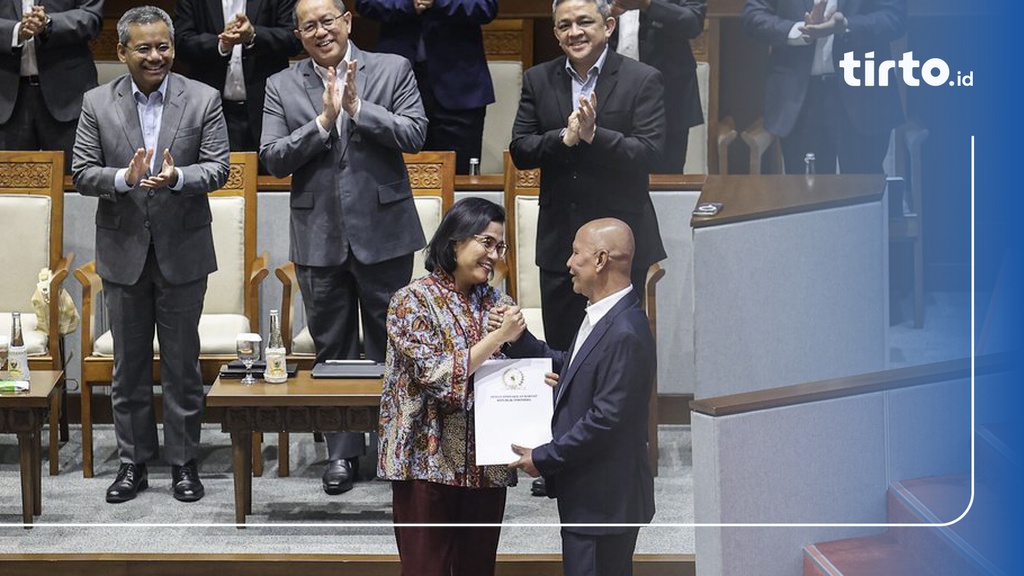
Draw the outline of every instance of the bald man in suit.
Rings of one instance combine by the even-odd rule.
[[[653,479],[647,456],[648,403],[656,372],[656,350],[648,321],[630,281],[634,244],[631,228],[619,219],[603,218],[584,224],[575,235],[572,252],[566,263],[575,292],[588,299],[587,311],[570,346],[565,351],[555,350],[526,332],[505,351],[513,358],[551,357],[555,373],[548,375],[549,383],[555,383],[551,441],[531,449],[513,445],[520,459],[510,465],[546,479],[547,496],[557,499],[561,524],[593,524],[597,526],[563,526],[562,531],[564,574],[568,576],[632,575],[632,559],[639,528],[620,525],[650,523],[655,509]]]

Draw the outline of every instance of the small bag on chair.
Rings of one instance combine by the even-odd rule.
[[[53,274],[48,268],[42,268],[39,274],[39,281],[32,297],[31,302],[37,318],[38,331],[49,332],[49,312],[50,284]],[[58,333],[63,336],[72,333],[79,327],[80,319],[79,314],[69,293],[63,287],[60,291],[58,307],[59,307]]]

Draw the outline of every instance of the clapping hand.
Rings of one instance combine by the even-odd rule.
[[[359,109],[359,97],[355,82],[356,72],[358,68],[358,62],[354,60],[348,62],[345,77],[345,88],[341,104],[343,108],[350,118],[354,118]]]
[[[177,183],[178,175],[177,170],[175,170],[174,162],[169,149],[165,149],[163,153],[163,164],[160,172],[141,181],[140,184],[143,188],[152,189],[166,187],[171,188]],[[152,157],[152,150],[148,155]]]
[[[322,127],[329,133],[334,127],[341,109],[341,102],[340,87],[337,82],[336,70],[333,66],[327,68],[327,78],[325,90],[322,99],[322,112],[318,119]]]
[[[250,45],[254,39],[255,29],[245,14],[239,13],[230,21],[226,24],[224,29],[218,36],[221,46],[221,51],[226,53],[230,51],[233,46],[237,44]]]
[[[414,8],[417,14],[417,15],[421,15],[424,11],[432,7],[434,3],[434,0],[413,0],[414,4]]]
[[[153,153],[152,149],[147,150],[143,148],[138,148],[132,156],[125,175],[125,181],[131,187],[136,187],[148,172]]]
[[[18,41],[22,43],[37,36],[45,28],[47,17],[44,6],[34,5],[31,10],[25,13],[22,18],[18,36]]]
[[[580,101],[580,105],[577,111],[579,114],[579,138],[589,144],[592,143],[596,130],[596,116],[597,98],[596,93],[592,92],[589,99],[581,96]]]

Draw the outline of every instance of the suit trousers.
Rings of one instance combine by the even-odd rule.
[[[46,105],[36,77],[32,82],[27,78],[21,78],[18,89],[18,96],[11,116],[6,123],[0,125],[0,150],[64,150],[64,159],[65,173],[71,174],[72,151],[78,122],[74,120],[66,122],[61,122],[54,119]]]
[[[500,527],[414,527],[394,526],[402,568],[401,576],[494,576]],[[506,498],[506,488],[471,488],[452,486],[420,480],[392,481],[394,524],[501,524],[503,516]]]
[[[482,140],[486,107],[457,110],[443,107],[433,93],[424,63],[417,63],[414,68],[426,115],[429,121],[423,150],[440,151],[452,150],[456,152],[456,174],[469,175],[470,158],[480,159],[482,152]]]
[[[632,558],[638,534],[639,527],[632,527],[622,533],[599,535],[581,534],[562,529],[563,571],[564,576],[632,576]]]
[[[572,279],[567,270],[556,272],[540,268],[540,280],[542,311],[545,341],[553,350],[570,351],[574,339],[585,314],[587,298],[573,291]],[[634,268],[631,274],[631,281],[642,306],[644,303],[647,268],[640,269]]]
[[[317,363],[332,359],[360,359],[360,345],[359,320],[362,319],[363,351],[366,359],[384,362],[387,338],[385,323],[390,300],[396,291],[410,282],[414,256],[410,254],[375,264],[363,264],[350,254],[344,265],[323,267],[296,265],[296,273],[302,295],[309,330],[315,345]],[[342,432],[327,434],[329,459],[334,460],[358,457],[365,452],[363,433]]]
[[[152,244],[140,277],[133,285],[124,285],[104,280],[104,291],[114,348],[114,366],[111,396],[119,460],[124,463],[146,463],[158,456],[157,432],[153,404],[153,338],[156,331],[160,347],[160,368],[164,414],[164,460],[171,465],[182,465],[198,456],[204,401],[204,393],[199,364],[200,342],[198,328],[207,286],[207,277],[182,284],[171,284],[163,277]]]
[[[890,133],[866,134],[853,124],[843,105],[839,85],[843,80],[837,75],[811,76],[804,103],[799,116],[790,134],[780,139],[787,174],[803,174],[805,170],[805,157],[807,153],[815,154],[815,172],[821,174],[836,174],[837,157],[840,172],[846,174],[879,174],[883,172],[883,162],[889,146]]]

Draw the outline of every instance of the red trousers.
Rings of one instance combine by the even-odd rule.
[[[396,526],[395,530],[403,576],[494,576],[500,527],[408,527]],[[506,488],[485,488],[475,489],[445,485],[426,481],[392,481],[394,523],[399,524],[449,524],[502,523],[506,497]]]

